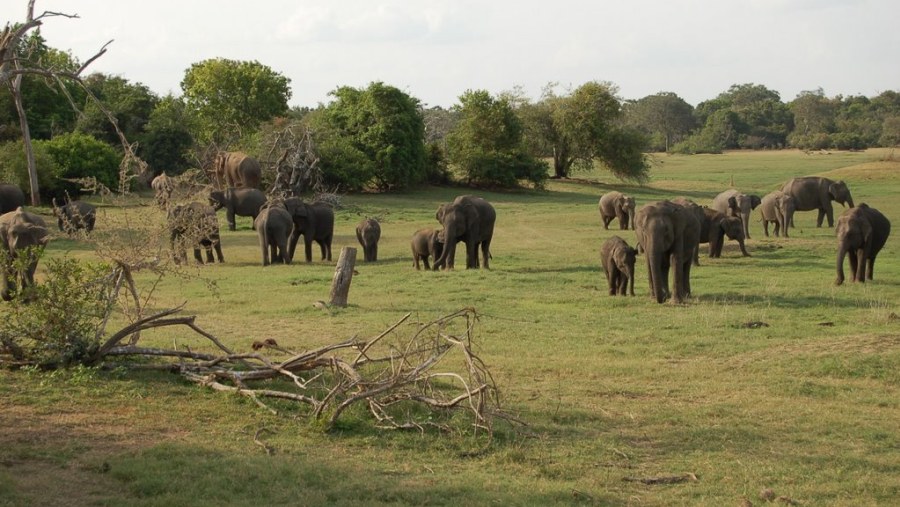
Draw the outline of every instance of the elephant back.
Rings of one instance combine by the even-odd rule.
[[[25,196],[23,191],[17,185],[11,184],[0,184],[0,214],[14,211],[25,204]]]

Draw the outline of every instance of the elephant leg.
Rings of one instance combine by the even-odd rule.
[[[299,239],[300,233],[294,226],[291,233],[288,244],[288,256],[292,259],[294,258],[297,243]]]
[[[202,264],[203,264],[203,260],[201,252],[201,248],[199,246],[195,246],[193,249],[194,257],[197,263]]]
[[[613,217],[602,216],[602,220],[603,226],[605,230],[608,230],[609,223],[611,222],[612,218]]]
[[[865,283],[866,275],[866,268],[868,260],[867,252],[865,247],[860,249],[857,254],[857,263],[855,272],[854,276],[856,281],[861,283]]]
[[[323,241],[317,241],[318,244],[320,248],[321,256],[322,260],[326,260],[326,247]],[[331,258],[327,259],[330,260],[330,259]]]
[[[852,248],[848,251],[847,255],[849,259],[851,281],[853,282],[857,281],[856,276],[858,265],[857,250]]]
[[[213,247],[215,251],[219,263],[223,263],[224,261],[221,246],[219,241],[215,242]]]
[[[233,208],[229,208],[226,213],[226,217],[228,225],[229,231],[235,231],[236,229],[235,214]]]
[[[484,266],[485,269],[490,269],[489,265],[490,253],[490,242],[492,241],[488,240],[481,243],[481,247]],[[477,257],[477,251],[476,254]]]
[[[821,208],[819,210],[818,208],[817,221],[817,227],[819,228],[822,226],[823,220],[825,217],[825,210]],[[831,220],[828,221],[831,222]]]
[[[873,280],[873,274],[875,258],[877,254],[873,253],[868,256],[866,266],[866,278],[869,280]]]
[[[479,267],[478,254],[478,244],[473,240],[471,240],[466,242],[467,269],[476,269]]]
[[[305,254],[306,262],[308,263],[312,262],[312,245],[313,241],[309,234],[304,234],[304,240]]]

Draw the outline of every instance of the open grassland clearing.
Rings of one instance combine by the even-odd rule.
[[[348,309],[319,309],[313,303],[327,298],[335,263],[315,262],[263,268],[250,219],[239,219],[237,232],[226,231],[220,214],[225,264],[189,268],[187,277],[165,279],[155,288],[156,309],[187,303],[184,313],[197,315],[197,323],[238,351],[248,351],[253,340],[272,338],[291,349],[304,349],[353,337],[372,338],[408,312],[423,323],[472,305],[482,316],[476,327],[477,351],[501,386],[503,406],[529,424],[523,431],[499,424],[489,447],[481,437],[376,430],[366,413],[356,411],[333,432],[324,434],[301,418],[274,416],[245,399],[209,392],[170,375],[77,370],[52,373],[0,372],[0,503],[155,505],[220,503],[374,505],[384,504],[623,505],[737,505],[744,496],[759,505],[763,487],[805,505],[887,505],[900,497],[900,236],[896,229],[878,258],[874,283],[835,285],[835,241],[833,229],[815,227],[815,212],[797,212],[791,238],[765,237],[755,212],[746,259],[730,241],[719,260],[702,257],[692,272],[693,297],[686,305],[658,305],[649,299],[644,258],[639,256],[635,298],[609,298],[598,258],[600,244],[615,233],[634,245],[634,231],[602,230],[597,210],[599,196],[612,189],[635,195],[639,204],[683,194],[704,205],[732,183],[746,193],[764,195],[792,176],[821,175],[847,180],[856,203],[867,202],[900,225],[900,167],[887,150],[808,155],[797,151],[739,152],[716,156],[661,156],[648,186],[619,185],[605,172],[581,175],[586,181],[552,181],[547,191],[472,192],[489,200],[498,211],[491,271],[417,272],[413,268],[408,239],[420,227],[435,227],[434,210],[466,189],[430,188],[405,194],[347,196],[345,201],[360,213],[383,216],[378,264],[357,263]],[[204,350],[208,345],[180,329],[145,333],[143,344]],[[345,245],[357,246],[353,230],[361,215],[344,210],[336,216],[334,255]],[[113,221],[102,219],[136,211],[147,220],[162,220],[148,197],[132,208],[100,207],[98,231]],[[94,259],[95,251],[78,242],[55,238],[46,256]],[[688,475],[698,480],[651,485],[622,479]],[[260,427],[276,454],[269,456],[252,440]],[[154,280],[141,273],[139,286]]]

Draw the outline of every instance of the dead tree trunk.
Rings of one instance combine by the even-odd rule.
[[[355,265],[356,253],[356,248],[350,247],[343,247],[338,261],[332,283],[330,304],[334,306],[346,307],[348,302],[348,295]]]

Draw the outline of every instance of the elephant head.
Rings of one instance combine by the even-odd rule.
[[[16,281],[20,280],[23,288],[34,285],[33,276],[36,269],[40,253],[49,241],[49,237],[46,224],[40,216],[25,211],[20,207],[14,211],[6,213],[0,216],[0,242],[5,254],[2,281],[2,289],[0,295],[5,300],[11,300],[16,289]],[[24,264],[17,262],[21,255],[28,255],[27,260]]]
[[[865,281],[865,266],[867,258],[866,246],[872,244],[873,227],[861,211],[854,213],[846,213],[839,217],[835,230],[838,241],[836,285],[841,285],[844,281],[843,265],[845,256],[849,255],[853,281]],[[863,203],[857,208],[863,212],[868,206]]]
[[[627,278],[628,286],[628,293],[634,297],[634,269],[636,261],[637,251],[636,249],[627,245],[624,245],[613,250],[612,254],[612,259],[618,270],[624,274]],[[625,280],[620,280],[620,284],[617,288],[617,293],[622,295],[626,294]]]
[[[616,201],[617,217],[621,225],[621,229],[627,229],[629,228],[634,229],[634,222],[636,206],[635,199],[631,196],[623,195]]]
[[[847,185],[842,179],[829,184],[828,189],[828,193],[831,199],[839,203],[843,206],[845,205],[850,208],[854,208],[854,205],[851,194]]]
[[[692,255],[700,235],[700,223],[691,211],[671,202],[662,201],[644,206],[636,213],[636,234],[638,243],[643,247],[647,262],[651,294],[658,303],[662,303],[671,296],[674,302],[681,303],[690,293],[690,270]],[[671,267],[674,272],[673,293],[669,292],[668,274]]]
[[[443,226],[442,236],[445,246],[441,255],[434,263],[434,270],[446,265],[447,269],[453,269],[456,245],[460,241],[467,241],[467,237],[478,237],[480,223],[477,209],[470,203],[454,203],[441,205],[434,216]]]
[[[760,197],[756,195],[750,195],[737,193],[728,198],[728,208],[733,216],[740,217],[743,225],[744,233],[744,238],[750,239],[749,226],[751,211],[760,205],[761,201]]]

